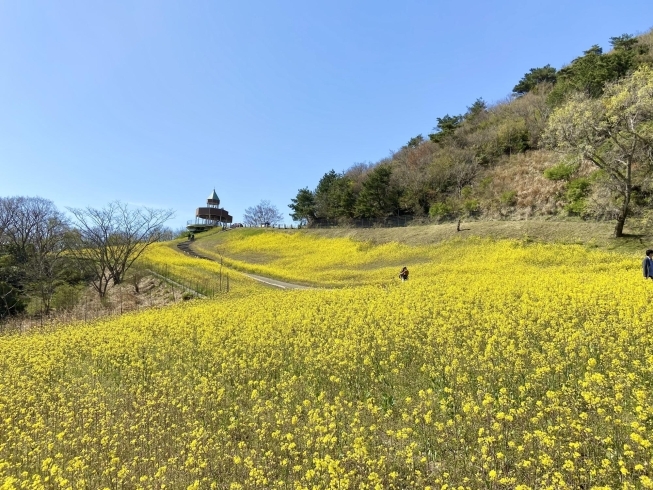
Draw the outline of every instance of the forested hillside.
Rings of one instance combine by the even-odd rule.
[[[482,99],[474,100],[463,114],[436,117],[432,134],[415,136],[388,158],[369,164],[355,164],[342,173],[327,171],[314,188],[301,189],[290,205],[292,218],[310,224],[328,221],[343,224],[359,219],[386,219],[392,216],[421,217],[442,220],[466,218],[494,219],[501,218],[519,219],[535,216],[578,216],[587,219],[624,221],[626,216],[642,216],[653,195],[648,177],[651,161],[651,108],[653,77],[647,69],[653,62],[653,35],[653,31],[637,37],[626,34],[611,38],[611,50],[605,53],[598,45],[592,46],[559,71],[549,65],[531,69],[518,81],[507,99],[491,106]],[[564,141],[552,123],[551,115],[563,110],[578,97],[585,98],[588,105],[582,119],[597,131],[591,135],[585,134],[573,141]],[[616,154],[615,149],[622,145],[634,145],[630,155]],[[638,115],[633,119],[615,122],[615,116],[634,112]],[[592,139],[592,149],[582,145],[582,138]],[[629,83],[635,72],[643,74]]]

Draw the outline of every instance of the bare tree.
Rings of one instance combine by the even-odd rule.
[[[13,215],[15,202],[15,198],[0,198],[0,246],[4,245],[7,234],[11,221]]]
[[[175,214],[172,210],[160,210],[147,208],[131,209],[125,204],[115,201],[101,209],[88,207],[83,209],[67,208],[74,218],[77,230],[70,235],[69,250],[79,264],[92,274],[94,287],[101,297],[105,296],[110,280],[115,285],[121,283],[126,272],[131,266],[152,243],[159,241],[164,230],[163,224]]]
[[[0,199],[0,241],[5,247],[20,270],[21,279],[32,293],[37,293],[41,300],[46,314],[49,312],[50,301],[56,285],[63,261],[64,237],[69,225],[63,214],[58,211],[52,201],[37,197],[10,197]]]
[[[159,239],[161,241],[167,241],[172,240],[180,236],[185,232],[187,233],[187,229],[185,227],[175,230],[171,228],[166,226],[167,227],[162,227],[161,232]]]
[[[31,286],[32,290],[40,296],[45,314],[49,314],[52,297],[56,288],[59,283],[65,260],[64,252],[65,248],[65,235],[69,228],[66,218],[53,207],[45,206],[43,220],[35,227],[31,241],[31,249],[26,270],[26,277]]]
[[[283,215],[278,209],[267,200],[262,200],[257,206],[246,208],[243,218],[243,222],[247,225],[253,226],[270,225],[280,224],[283,220]]]
[[[449,164],[447,169],[451,180],[455,187],[458,197],[461,197],[463,189],[471,184],[474,180],[479,171],[479,166],[475,161],[473,152],[469,149],[451,148],[448,152]]]

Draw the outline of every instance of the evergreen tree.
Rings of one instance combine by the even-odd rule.
[[[638,39],[630,34],[623,34],[623,35],[610,38],[610,43],[616,51],[633,51],[635,47],[638,43]]]
[[[362,189],[358,197],[356,204],[356,215],[363,218],[376,218],[385,217],[395,213],[398,209],[399,193],[391,184],[392,169],[387,165],[379,165],[369,173],[362,185]]]
[[[294,221],[298,221],[302,223],[310,224],[316,218],[315,209],[315,198],[314,193],[307,188],[299,189],[297,196],[290,201],[293,203],[288,206],[294,211],[290,215]]]
[[[420,134],[410,139],[406,145],[402,147],[402,149],[413,148],[415,148],[421,144],[424,140],[422,134]]]
[[[433,129],[435,132],[428,135],[432,142],[442,143],[445,138],[454,134],[455,130],[460,126],[463,120],[463,115],[457,115],[451,116],[447,114],[441,118],[437,118],[437,125]]]
[[[610,38],[614,49],[611,53],[604,54],[601,47],[594,45],[583,53],[583,56],[576,58],[570,65],[565,67],[558,72],[558,82],[548,98],[553,105],[558,105],[565,101],[566,97],[572,92],[582,92],[593,98],[600,97],[607,83],[612,82],[624,77],[636,69],[638,64],[637,55],[639,51],[635,49],[638,40],[626,34],[621,36]]]
[[[517,85],[513,89],[514,94],[522,95],[531,91],[540,83],[548,83],[555,84],[557,79],[557,70],[548,64],[540,68],[531,68],[529,72],[524,75]]]
[[[354,212],[355,196],[353,190],[353,184],[350,178],[343,174],[336,173],[334,169],[325,174],[320,180],[314,193],[315,205],[315,214],[317,218],[334,219],[345,217],[352,217]]]
[[[476,118],[487,111],[487,103],[481,98],[477,98],[473,104],[467,108],[467,112],[464,116],[465,120],[472,120]]]

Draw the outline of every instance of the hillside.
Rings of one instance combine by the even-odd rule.
[[[478,98],[461,114],[436,117],[437,124],[427,138],[420,134],[412,138],[391,156],[376,163],[357,164],[340,173],[327,171],[314,188],[302,188],[290,204],[294,218],[314,225],[327,224],[352,225],[390,220],[394,217],[420,217],[442,222],[461,218],[469,220],[524,219],[536,217],[566,218],[571,216],[594,221],[609,221],[627,216],[645,217],[653,201],[650,179],[636,176],[629,184],[624,211],[623,183],[611,181],[612,172],[592,162],[592,155],[566,148],[553,138],[550,117],[580,94],[595,102],[611,96],[615,84],[622,84],[638,70],[651,65],[653,58],[653,30],[638,37],[623,35],[611,38],[612,49],[606,53],[597,45],[592,46],[568,65],[558,70],[549,65],[532,69],[516,84],[510,97],[492,105]],[[648,149],[643,149],[641,153],[632,156],[636,170],[645,175],[650,162]],[[604,156],[612,151],[615,142],[608,141],[596,150]],[[648,107],[642,128],[653,118],[653,114]],[[649,91],[644,91],[647,108],[653,99]]]
[[[565,220],[557,219],[488,220],[464,221],[461,225],[461,231],[457,231],[456,223],[423,224],[403,227],[344,227],[310,228],[301,230],[267,229],[248,229],[232,230],[228,232],[216,231],[198,235],[193,247],[202,253],[219,260],[221,255],[226,259],[232,258],[249,265],[266,263],[278,257],[278,252],[267,254],[250,250],[249,236],[290,236],[295,235],[327,239],[338,238],[352,240],[356,242],[377,245],[386,245],[394,243],[418,248],[450,241],[459,242],[477,238],[494,240],[511,239],[527,243],[571,244],[580,245],[589,249],[599,249],[639,255],[653,242],[653,234],[634,220],[626,230],[626,235],[618,239],[611,236],[612,224],[607,222],[594,222],[570,218]],[[229,244],[239,242],[248,247],[244,251],[235,253]]]
[[[218,231],[201,236],[191,245],[198,253],[224,263],[225,267],[293,283],[321,287],[344,287],[371,284],[385,284],[392,280],[403,265],[419,276],[433,273],[423,269],[426,265],[444,267],[448,262],[455,263],[463,251],[509,239],[523,245],[575,245],[587,250],[598,250],[621,253],[636,265],[652,237],[633,235],[618,239],[609,237],[610,224],[556,221],[524,220],[520,221],[482,221],[466,223],[461,232],[457,232],[455,224],[424,225],[401,228],[338,228],[301,230],[243,229],[226,232]]]

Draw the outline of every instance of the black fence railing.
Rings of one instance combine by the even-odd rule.
[[[368,219],[357,219],[335,220],[319,219],[312,222],[307,226],[310,228],[324,228],[347,227],[357,228],[394,227],[401,227],[420,224],[427,224],[431,223],[430,219],[423,217],[408,216],[393,216],[384,218]]]

